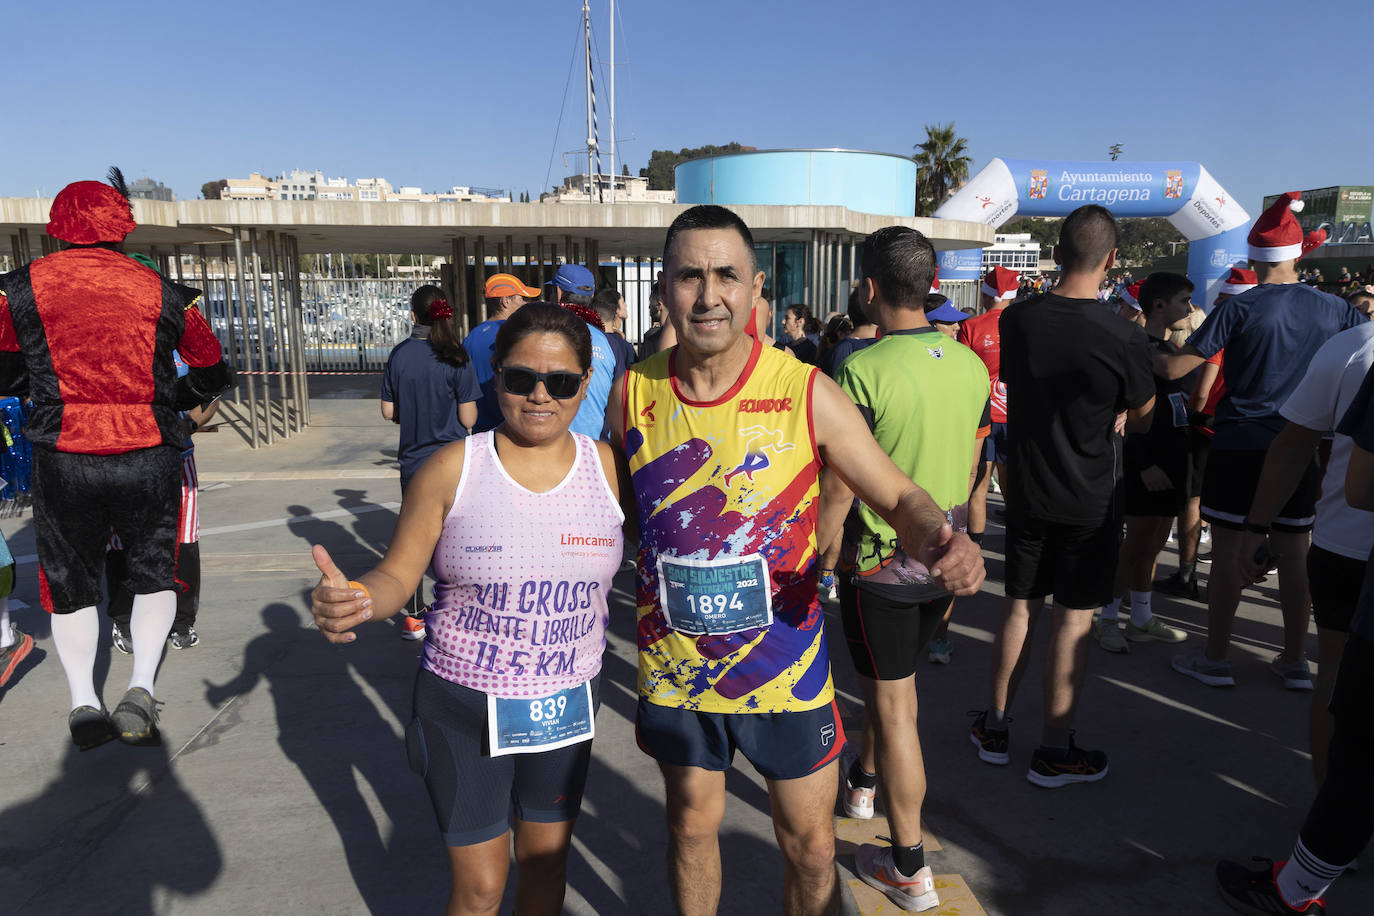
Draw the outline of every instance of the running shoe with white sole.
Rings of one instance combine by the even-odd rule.
[[[1307,659],[1303,658],[1300,662],[1292,663],[1285,661],[1281,652],[1272,659],[1269,667],[1272,672],[1283,681],[1283,685],[1286,689],[1298,691],[1309,691],[1314,689],[1309,665]]]
[[[843,790],[842,807],[847,817],[867,820],[873,818],[876,795],[876,788],[868,788],[852,785],[849,774],[852,762],[846,763],[842,762],[843,784]]]
[[[1067,753],[1053,751],[1043,747],[1036,748],[1032,754],[1031,764],[1027,774],[1028,781],[1045,788],[1054,788],[1076,783],[1096,782],[1104,778],[1108,771],[1107,755],[1103,752],[1078,748],[1070,737]]]
[[[424,639],[426,632],[423,612],[418,616],[412,616],[408,614],[402,614],[400,625],[400,635],[403,640],[411,641]]]
[[[1256,857],[1253,861],[1263,864],[1253,869],[1235,861],[1221,861],[1216,867],[1217,885],[1224,901],[1234,910],[1254,916],[1323,916],[1326,912],[1324,898],[1317,898],[1300,907],[1291,906],[1282,898],[1276,883],[1276,877],[1284,863]]]
[[[200,640],[197,632],[194,626],[187,626],[184,631],[172,630],[169,636],[169,640],[173,648],[178,649],[185,649],[197,646]]]
[[[1005,765],[1009,763],[1009,729],[997,730],[988,727],[986,721],[986,711],[971,711],[968,715],[976,717],[970,729],[970,740],[978,749],[978,757],[985,762],[996,765]]]
[[[112,641],[114,648],[123,654],[128,655],[132,654],[132,650],[131,637],[122,630],[118,622],[115,622],[112,627]]]
[[[1156,617],[1151,616],[1144,626],[1136,626],[1132,621],[1128,621],[1125,628],[1125,639],[1134,642],[1157,641],[1167,643],[1179,643],[1185,641],[1187,637],[1186,631],[1166,625]]]
[[[1208,659],[1205,654],[1205,649],[1200,648],[1192,653],[1175,656],[1171,663],[1174,670],[1212,687],[1229,687],[1236,685],[1231,673],[1231,662],[1225,659],[1218,661]]]
[[[863,843],[855,853],[856,874],[867,884],[880,891],[900,908],[910,911],[925,911],[939,907],[939,899],[934,886],[933,873],[929,866],[922,867],[911,877],[903,876],[895,866],[891,847]]]

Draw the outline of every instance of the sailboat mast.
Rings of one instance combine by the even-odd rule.
[[[609,0],[610,54],[610,165],[610,202],[615,204],[615,192],[617,176],[615,148],[616,139],[615,132],[615,82],[616,78],[615,47],[616,22],[615,17],[615,0]]]

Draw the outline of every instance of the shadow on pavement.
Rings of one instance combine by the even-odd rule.
[[[60,772],[39,795],[0,813],[0,885],[5,888],[3,910],[10,912],[150,914],[165,911],[167,891],[188,896],[212,886],[222,868],[221,850],[197,803],[180,785],[165,748],[135,748],[113,742],[84,753],[69,745]],[[51,838],[38,846],[33,837]]]

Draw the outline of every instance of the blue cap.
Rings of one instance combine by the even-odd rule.
[[[925,316],[930,322],[956,323],[967,319],[970,316],[947,301],[934,309],[925,312]]]
[[[574,264],[565,264],[557,268],[553,281],[556,286],[566,292],[574,294],[592,296],[595,292],[595,281],[591,271],[582,265]]]

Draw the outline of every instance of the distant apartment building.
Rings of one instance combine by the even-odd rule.
[[[436,193],[435,200],[442,202],[504,202],[508,203],[512,200],[510,192],[502,189],[486,188],[480,188],[468,186],[454,186],[449,191]]]
[[[356,199],[355,190],[344,177],[327,179],[317,184],[316,199],[321,200],[339,201]]]
[[[266,177],[254,171],[247,179],[227,179],[221,190],[220,200],[273,200],[278,199],[277,184],[274,180]]]
[[[288,173],[284,173],[276,182],[279,200],[316,200],[317,188],[324,183],[323,174],[318,170],[309,172],[298,169],[293,169]]]
[[[646,177],[601,174],[595,175],[590,183],[587,174],[567,176],[562,185],[551,192],[540,194],[540,203],[584,203],[609,201],[614,186],[615,203],[675,203],[676,197],[674,190],[649,190]]]
[[[355,183],[356,199],[365,202],[385,202],[393,192],[392,186],[385,178],[360,178]]]
[[[128,184],[131,199],[140,199],[157,200],[170,202],[175,200],[172,190],[163,184],[148,177],[144,177]]]

